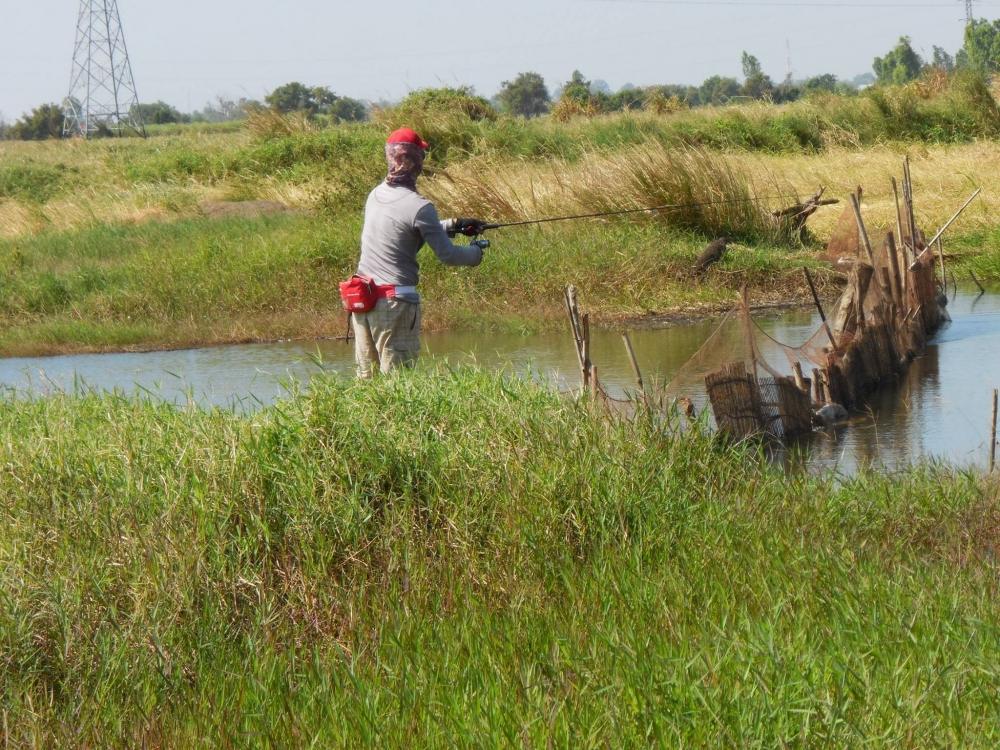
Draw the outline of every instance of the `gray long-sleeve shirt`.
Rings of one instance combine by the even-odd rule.
[[[391,186],[383,182],[369,194],[366,204],[358,274],[372,277],[379,285],[416,286],[419,281],[419,266],[416,255],[424,243],[428,244],[443,264],[477,266],[482,260],[482,250],[475,246],[454,245],[447,235],[445,222],[441,222],[432,203],[412,189],[400,186]],[[401,295],[409,301],[419,301],[419,295]]]

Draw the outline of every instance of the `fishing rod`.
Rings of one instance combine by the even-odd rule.
[[[667,204],[656,206],[561,216],[502,223],[493,223],[483,224],[482,231],[504,228],[541,224],[545,223],[626,215],[631,214],[703,207],[718,205],[761,202],[768,200],[776,200],[788,198],[784,196],[774,196],[772,197],[730,199],[681,204]]]

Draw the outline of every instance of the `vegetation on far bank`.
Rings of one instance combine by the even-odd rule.
[[[307,119],[263,113],[241,132],[202,130],[147,139],[0,144],[0,289],[0,350],[4,354],[176,346],[278,338],[339,335],[344,330],[336,285],[354,266],[364,196],[384,175],[384,132],[404,122],[418,126],[434,144],[421,187],[445,215],[479,215],[492,220],[513,220],[666,204],[706,204],[660,214],[498,231],[482,269],[441,269],[427,253],[423,281],[429,327],[536,328],[559,320],[561,286],[572,281],[586,291],[597,320],[727,306],[743,283],[762,301],[805,298],[797,269],[812,262],[813,244],[804,246],[768,214],[825,185],[836,198],[863,184],[872,223],[890,224],[893,212],[889,182],[905,152],[913,157],[919,223],[937,227],[976,185],[987,191],[955,230],[987,238],[981,247],[966,243],[960,249],[990,255],[996,248],[991,209],[995,207],[997,103],[979,79],[954,76],[929,89],[924,82],[853,97],[821,96],[783,106],[748,105],[659,115],[636,113],[556,120],[498,117],[424,98],[381,114],[378,122],[319,128]],[[691,264],[707,241],[723,233],[737,240],[726,259],[703,280],[692,277]],[[218,220],[205,217],[213,207],[246,200],[271,201],[292,214]],[[823,241],[841,210],[828,208],[811,220],[812,236]],[[997,279],[988,261],[976,261],[986,281]]]

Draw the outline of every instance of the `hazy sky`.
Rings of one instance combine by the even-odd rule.
[[[259,98],[276,86],[291,80],[330,87],[337,93],[365,99],[395,99],[414,88],[471,83],[481,95],[492,96],[502,82],[525,70],[538,71],[552,88],[578,68],[589,78],[607,80],[615,89],[623,84],[698,83],[713,73],[740,77],[740,52],[745,49],[757,55],[772,78],[781,80],[787,71],[788,45],[796,78],[829,72],[848,78],[870,70],[872,58],[887,51],[901,34],[910,35],[919,51],[929,57],[935,44],[954,52],[961,44],[964,6],[960,0],[712,0],[497,0],[352,1],[172,0],[168,2],[118,0],[141,101],[164,100],[188,112],[219,95]],[[0,0],[0,112],[10,121],[40,102],[61,101],[68,89],[78,0]],[[975,4],[981,17],[1000,17],[1000,0]]]

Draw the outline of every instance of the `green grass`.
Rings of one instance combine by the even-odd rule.
[[[995,283],[1000,282],[1000,228],[979,230],[963,234],[948,243],[946,253],[958,255],[957,262],[950,268],[954,273],[963,274],[971,270],[981,281]]]
[[[361,216],[339,218],[286,215],[267,218],[214,220],[196,219],[122,227],[103,225],[80,231],[44,233],[30,238],[0,242],[0,351],[8,355],[65,351],[184,346],[202,343],[342,334],[344,324],[337,284],[352,272],[357,260]],[[608,321],[628,316],[730,306],[743,282],[751,285],[759,302],[802,294],[799,265],[814,262],[803,253],[772,246],[734,246],[725,260],[705,278],[696,278],[688,271],[707,240],[698,234],[680,232],[651,221],[584,224],[540,231],[522,229],[497,232],[483,265],[476,269],[443,267],[428,249],[421,252],[423,290],[429,328],[467,327],[482,330],[505,328],[530,318],[535,329],[563,325],[562,288],[569,283],[578,284],[597,320]]]
[[[0,168],[0,199],[19,199],[27,203],[44,204],[65,189],[73,173],[78,171],[59,163],[53,166],[33,164],[29,162],[22,164],[5,165]]]
[[[995,553],[1000,516],[996,485],[971,475],[925,467],[892,477],[865,474],[848,481],[782,474],[750,447],[723,448],[697,430],[681,440],[652,430],[648,421],[612,422],[531,383],[466,370],[407,373],[370,384],[330,378],[254,417],[157,406],[108,395],[0,402],[0,694],[5,740],[13,746],[401,746],[507,745],[596,747],[629,745],[740,746],[994,747],[998,740],[1000,637]]]

